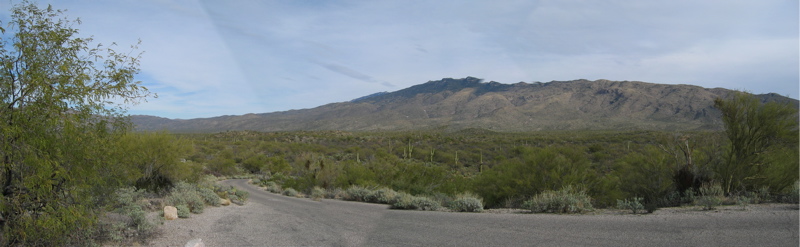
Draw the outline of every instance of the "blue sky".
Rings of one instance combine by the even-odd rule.
[[[142,62],[138,79],[160,97],[131,107],[129,113],[182,119],[311,108],[329,103],[346,101],[377,92],[398,90],[432,80],[471,76],[504,83],[583,79],[631,80],[671,84],[687,84],[745,90],[755,93],[773,92],[798,98],[800,77],[800,49],[797,0],[641,1],[619,0],[555,1],[463,1],[431,0],[373,1],[243,1],[120,0],[110,1],[80,0],[40,0],[41,5],[51,3],[55,9],[68,9],[67,16],[81,18],[81,36],[94,36],[95,41],[105,44],[116,42],[122,50],[141,39]],[[0,20],[7,24],[9,3],[5,0],[0,11]]]

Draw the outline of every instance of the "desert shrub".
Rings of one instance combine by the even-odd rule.
[[[367,201],[367,198],[372,191],[370,189],[356,185],[354,185],[349,188],[346,191],[344,199],[346,200],[353,201]]]
[[[523,207],[529,209],[534,213],[581,213],[587,211],[592,210],[591,197],[587,195],[584,190],[576,190],[571,186],[567,186],[557,191],[545,191],[533,197],[529,200],[523,203]]]
[[[220,198],[212,189],[206,188],[198,188],[197,191],[200,196],[206,204],[214,206],[220,206]]]
[[[110,213],[103,217],[99,224],[96,239],[102,241],[110,241],[120,243],[128,239],[136,237],[141,237],[145,238],[156,232],[156,224],[147,219],[147,213],[142,202],[144,198],[145,194],[144,190],[137,190],[132,186],[127,188],[121,188],[115,191],[112,204],[113,208]]]
[[[326,196],[326,190],[322,189],[324,188],[317,187],[315,186],[311,191],[311,199],[316,200],[320,200]]]
[[[268,188],[272,186],[276,186],[277,184],[276,182],[272,181],[264,180],[260,180],[262,181],[258,184],[261,186],[267,187]]]
[[[188,218],[190,215],[190,209],[185,205],[181,204],[176,206],[177,210],[178,217],[181,218]]]
[[[686,203],[689,204],[694,203],[698,196],[698,191],[692,188],[690,188],[685,191],[681,200],[682,203]]]
[[[769,187],[767,186],[762,186],[762,187],[756,190],[752,191],[748,191],[737,193],[740,195],[746,196],[750,198],[751,199],[751,203],[757,204],[762,203],[766,203],[774,200],[773,196]]]
[[[279,194],[283,192],[283,190],[281,186],[280,185],[270,181],[271,182],[267,183],[267,188],[266,190],[272,193],[276,193]]]
[[[176,207],[182,205],[186,206],[193,213],[199,214],[203,212],[205,206],[205,202],[198,191],[198,188],[194,185],[188,183],[182,182],[178,182],[172,189],[170,193],[166,198],[167,203]]]
[[[451,201],[448,205],[449,209],[459,212],[481,212],[483,209],[483,204],[482,199],[475,195],[471,193],[464,193],[456,196],[455,200]]]
[[[370,202],[376,203],[389,204],[393,203],[397,195],[397,192],[389,188],[387,188],[383,187],[372,191],[366,196],[365,201]]]
[[[434,210],[438,210],[441,206],[439,202],[430,198],[422,196],[415,196],[412,200],[412,204],[415,209],[422,210],[428,210],[432,211]]]
[[[483,198],[486,205],[490,207],[501,206],[506,199],[524,195],[532,195],[540,193],[543,188],[557,188],[572,184],[582,184],[595,190],[602,191],[604,187],[602,183],[601,178],[592,166],[592,162],[585,155],[574,149],[562,147],[530,148],[521,146],[518,150],[520,159],[511,159],[504,161],[490,169],[484,171],[475,177],[473,190]]]
[[[735,197],[735,199],[736,205],[740,206],[742,210],[746,210],[748,205],[753,201],[752,198],[745,195],[739,195]]]
[[[424,210],[436,210],[441,207],[439,202],[427,197],[421,196],[413,196],[409,194],[403,192],[399,192],[396,199],[394,204],[392,204],[391,208],[396,209],[401,209]]]
[[[793,185],[786,195],[783,198],[783,202],[788,203],[793,203],[795,204],[800,203],[800,180],[797,180]]]
[[[644,198],[638,197],[634,197],[630,200],[626,199],[622,200],[617,200],[617,208],[620,209],[627,209],[631,210],[633,214],[637,214],[638,213],[645,208],[643,204],[642,203],[642,199]]]
[[[326,190],[325,197],[325,198],[334,199],[340,199],[345,198],[346,194],[346,191],[341,189],[342,188],[334,188],[332,189]]]
[[[294,189],[292,188],[288,188],[284,190],[282,194],[286,196],[294,197],[298,195],[298,192]]]
[[[660,206],[678,206],[680,196],[671,195],[676,186],[673,177],[675,173],[674,169],[672,168],[673,158],[667,153],[653,145],[647,145],[639,152],[632,152],[622,156],[615,165],[614,173],[619,177],[620,185],[620,190],[624,192],[623,196],[615,201],[633,196],[642,197],[641,203],[646,202]],[[665,201],[666,197],[673,197]]]
[[[246,202],[249,197],[249,192],[242,190],[235,189],[235,188],[231,186],[232,193],[233,197],[231,198],[232,202],[238,205],[242,205]]]
[[[249,194],[247,191],[239,190],[232,186],[228,186],[214,185],[214,191],[220,198],[232,200],[230,201],[238,205],[243,205],[246,201],[249,196]]]
[[[430,196],[431,198],[432,199],[438,202],[444,207],[449,207],[449,205],[454,199],[453,197],[444,193],[439,192],[435,192]]]
[[[391,206],[391,208],[396,209],[415,209],[412,204],[413,196],[407,193],[403,192],[398,192],[394,202]]]
[[[696,204],[702,206],[704,210],[710,210],[714,209],[722,203],[724,198],[724,192],[719,184],[704,184],[699,190],[700,194],[696,200]]]
[[[249,197],[249,192],[241,190],[235,189],[235,190],[234,194],[241,200],[247,200]]]

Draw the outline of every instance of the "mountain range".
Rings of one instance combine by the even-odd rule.
[[[469,77],[460,79],[445,78],[437,81],[431,81],[394,92],[381,92],[358,98],[348,102],[332,103],[314,108],[279,112],[182,120],[140,115],[131,116],[137,130],[167,130],[173,132],[217,132],[233,130],[275,131],[315,130],[370,131],[430,130],[452,131],[473,128],[507,132],[553,130],[662,130],[681,131],[722,129],[721,113],[712,106],[714,98],[724,98],[734,91],[722,88],[706,88],[690,85],[659,84],[635,81],[583,80],[506,84]],[[763,102],[774,101],[789,101],[797,107],[798,100],[772,93],[757,95]]]

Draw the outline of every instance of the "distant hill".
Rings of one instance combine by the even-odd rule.
[[[713,99],[727,96],[732,90],[717,88],[710,89],[691,85],[658,84],[634,81],[583,80],[506,84],[495,82],[484,82],[479,78],[468,77],[461,79],[446,78],[417,85],[399,91],[376,93],[347,102],[327,104],[316,108],[259,114],[178,120],[138,115],[132,116],[132,121],[138,130],[168,130],[174,132],[216,132],[232,130],[279,131],[306,130],[334,130],[357,131],[440,129],[454,131],[472,128],[499,131],[578,130],[705,130],[722,128],[720,112],[713,107]],[[797,100],[774,94],[757,95],[764,101],[790,101],[797,105]]]

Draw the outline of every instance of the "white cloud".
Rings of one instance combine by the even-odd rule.
[[[745,89],[758,93],[773,92],[798,97],[798,1],[612,1],[331,1],[317,2],[293,1],[92,1],[52,1],[55,8],[68,8],[70,16],[79,16],[85,23],[78,28],[105,43],[116,41],[122,48],[142,38],[142,80],[162,97],[133,108],[132,112],[183,118],[265,112],[312,107],[333,102],[344,101],[380,91],[392,91],[439,78],[473,76],[506,83],[580,79],[638,80],[659,83],[689,83],[703,86]]]

